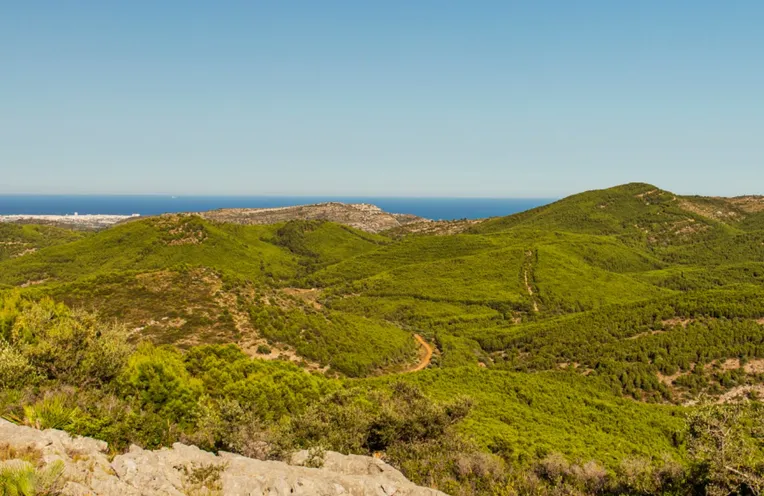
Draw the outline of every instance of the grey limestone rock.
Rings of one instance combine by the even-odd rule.
[[[257,460],[230,453],[221,452],[217,455],[178,443],[172,447],[150,451],[133,445],[128,452],[109,460],[107,443],[83,437],[72,437],[65,432],[54,430],[40,430],[11,423],[0,419],[0,443],[17,449],[34,448],[40,452],[43,462],[49,464],[61,459],[65,467],[62,479],[62,494],[71,496],[102,495],[136,496],[143,495],[182,496],[188,495],[279,496],[332,496],[336,495],[361,496],[436,496],[445,494],[436,490],[415,485],[396,469],[375,458],[326,452],[322,469],[303,466],[310,457],[306,451],[295,453],[290,463]]]

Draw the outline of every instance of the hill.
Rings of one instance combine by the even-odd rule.
[[[0,261],[20,257],[31,254],[42,248],[71,242],[86,236],[84,232],[51,226],[0,222]]]
[[[383,212],[378,206],[367,204],[348,204],[337,202],[328,202],[316,204],[285,207],[250,209],[224,209],[198,213],[202,217],[214,221],[250,225],[258,225],[271,224],[295,220],[323,220],[345,225],[364,231],[375,233],[400,227],[412,223],[427,223],[426,219],[408,214],[400,214]]]
[[[405,367],[405,362],[416,359],[417,347],[411,334],[391,325],[315,307],[279,289],[309,268],[374,249],[387,239],[339,225],[319,221],[293,222],[271,226],[247,226],[213,223],[191,215],[175,215],[133,221],[101,232],[94,236],[39,252],[0,266],[0,282],[10,286],[27,287],[39,294],[51,295],[69,304],[96,310],[106,317],[117,318],[131,328],[138,337],[148,338],[157,343],[169,343],[187,346],[197,343],[233,342],[261,357],[303,359],[317,367],[329,366],[351,375],[366,374],[383,367]]]
[[[645,183],[582,193],[533,210],[501,218],[451,223],[400,220],[366,207],[331,205],[260,212],[220,211],[200,215],[180,214],[133,220],[99,232],[53,242],[23,256],[0,261],[0,296],[6,302],[0,315],[6,341],[23,339],[26,320],[52,314],[81,318],[53,302],[99,314],[88,318],[125,325],[127,345],[138,346],[122,376],[88,387],[88,395],[112,395],[143,416],[158,415],[165,424],[130,436],[127,417],[113,418],[104,426],[85,396],[75,407],[91,416],[68,429],[116,442],[158,446],[203,431],[207,437],[194,443],[242,452],[224,433],[255,415],[263,430],[247,434],[271,446],[316,447],[384,456],[413,480],[458,494],[486,494],[508,486],[543,494],[544,490],[607,494],[644,494],[661,490],[680,494],[668,474],[698,469],[686,428],[704,397],[725,404],[764,393],[764,239],[761,197],[713,198],[676,195]],[[35,367],[68,348],[57,345],[42,351],[26,343],[18,348]],[[637,491],[626,480],[635,463],[648,473],[652,491]],[[5,407],[20,416],[20,403],[45,399],[29,392],[28,399],[7,395]],[[34,388],[80,387],[44,374]],[[611,475],[589,480],[582,475],[585,467]],[[424,371],[406,374],[426,355]],[[529,472],[538,478],[538,490],[529,489]],[[560,477],[545,476],[554,464]],[[431,358],[420,340],[434,349]]]
[[[476,227],[475,232],[498,232],[522,226],[532,228],[604,235],[620,235],[626,238],[657,244],[690,240],[714,230],[717,223],[686,208],[685,202],[674,194],[645,183],[634,183],[607,189],[590,191],[568,197],[554,203],[512,216],[491,220]]]

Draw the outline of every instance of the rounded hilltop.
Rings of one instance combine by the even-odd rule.
[[[219,222],[232,223],[248,225],[261,225],[272,224],[294,220],[322,220],[346,225],[364,231],[375,233],[399,227],[414,222],[421,222],[427,220],[414,215],[390,213],[384,211],[376,205],[363,203],[351,204],[336,202],[324,202],[314,204],[266,208],[243,208],[221,209],[196,213],[203,218]]]

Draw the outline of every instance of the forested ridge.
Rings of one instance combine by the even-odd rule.
[[[469,224],[463,232],[372,234],[324,221],[290,221],[272,225],[236,225],[180,214],[141,219],[90,234],[19,223],[0,227],[0,415],[16,422],[63,429],[108,441],[117,450],[134,443],[152,448],[183,440],[211,450],[228,450],[262,458],[282,458],[297,448],[326,449],[383,456],[415,481],[455,494],[742,494],[760,491],[764,466],[758,397],[764,390],[764,198],[682,197],[647,184],[636,183],[579,194],[523,213]],[[406,374],[421,356],[416,333],[436,348],[427,370]],[[723,432],[729,450],[728,467],[718,467],[709,449]]]

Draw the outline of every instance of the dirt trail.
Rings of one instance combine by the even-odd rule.
[[[527,270],[525,270],[524,275],[524,280],[526,288],[528,293],[531,297],[533,305],[533,309],[535,313],[539,311],[537,302],[536,301],[534,297],[533,299],[534,293],[528,281],[528,274]]]
[[[534,312],[538,312],[539,310],[537,302],[534,297],[534,293],[532,288],[529,283],[528,276],[529,268],[532,262],[533,252],[529,250],[526,253],[527,266],[524,269],[523,273],[525,286],[528,293],[531,298],[533,304],[533,308]]]
[[[420,371],[424,369],[430,364],[433,353],[433,347],[428,343],[418,334],[414,334],[415,339],[418,341],[424,353],[421,358],[418,364],[414,367],[406,371],[408,372],[415,372]]]

